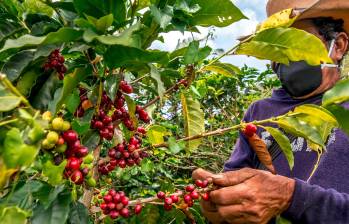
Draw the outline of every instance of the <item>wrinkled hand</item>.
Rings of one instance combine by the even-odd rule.
[[[272,218],[286,210],[290,203],[293,193],[295,184],[295,180],[282,176],[274,175],[269,172],[246,168],[240,170],[228,172],[218,175],[214,175],[200,169],[193,173],[194,178],[202,176],[206,173],[207,178],[211,178],[214,184],[220,187],[220,189],[210,192],[210,203],[211,207],[207,208],[207,204],[202,205],[203,213],[212,223],[221,223],[225,222],[230,223],[256,223],[260,224],[267,223]],[[213,210],[215,220],[209,219],[212,217],[206,216],[212,214],[206,212],[211,212],[209,208],[215,208]]]

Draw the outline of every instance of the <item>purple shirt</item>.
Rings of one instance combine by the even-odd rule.
[[[273,163],[278,174],[296,179],[295,191],[290,206],[283,216],[294,223],[304,223],[349,224],[349,175],[345,172],[349,172],[349,137],[342,131],[336,128],[330,136],[327,145],[327,150],[322,156],[317,170],[308,183],[306,181],[309,177],[316,163],[317,157],[317,153],[309,149],[306,142],[303,138],[298,138],[291,143],[294,152],[295,162],[293,170],[290,170],[285,156],[281,153],[274,159]],[[247,122],[266,119],[284,114],[303,104],[321,104],[322,96],[318,96],[305,100],[297,100],[290,97],[284,89],[278,89],[273,91],[272,97],[258,101],[251,105],[246,114],[244,120]],[[233,170],[245,167],[255,167],[254,160],[254,153],[244,136],[241,133],[230,159],[226,163],[224,167],[225,171]],[[259,128],[258,133],[269,147],[273,141],[271,135]],[[345,108],[349,109],[349,104],[345,104]]]

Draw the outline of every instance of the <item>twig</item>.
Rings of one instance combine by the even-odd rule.
[[[165,91],[164,95],[166,95],[172,92],[178,88],[180,84],[178,83],[177,83]],[[152,100],[142,107],[145,108],[146,108],[154,104],[159,100],[160,100],[160,96],[158,96]]]
[[[150,74],[147,74],[143,76],[137,79],[136,79],[129,83],[129,84],[133,84],[138,82],[143,79],[150,76],[148,75]]]
[[[141,199],[133,200],[129,202],[129,206],[134,206],[138,204],[150,204],[154,202],[159,202],[162,200],[157,198],[159,197],[154,196],[154,197],[145,198]],[[217,188],[213,186],[209,186],[209,187],[197,190],[198,193],[204,193],[209,192],[216,189]],[[170,194],[168,195],[175,195],[179,197],[184,195],[187,192],[183,191],[179,191],[181,192],[178,192]],[[163,203],[160,204],[163,205]]]
[[[179,139],[175,140],[178,142],[183,141],[188,141],[195,140],[212,136],[215,136],[222,135],[228,132],[241,129],[245,126],[245,123],[240,123],[242,124],[235,125],[231,127],[220,129],[192,136]],[[256,125],[261,125],[267,123],[274,123],[281,119],[285,117],[290,117],[295,116],[300,114],[298,113],[288,113],[277,117],[273,117],[268,119],[257,121],[249,122]],[[143,151],[148,150],[152,148],[168,147],[168,143],[164,142],[165,143],[155,144],[151,146],[145,147],[135,150],[136,151]]]
[[[196,224],[196,223],[195,219],[193,215],[189,210],[188,208],[184,209],[181,209],[181,210],[185,215],[190,222],[192,224]]]

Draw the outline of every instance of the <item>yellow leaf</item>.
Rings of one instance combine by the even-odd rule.
[[[9,179],[17,170],[18,169],[7,169],[5,164],[4,164],[1,159],[0,162],[0,189],[2,189],[7,184]]]
[[[291,26],[295,21],[299,15],[299,12],[296,11],[292,9],[286,9],[284,10],[274,14],[266,19],[266,20],[257,26],[257,28],[256,32],[260,32],[267,29],[279,27],[284,27],[286,28]]]

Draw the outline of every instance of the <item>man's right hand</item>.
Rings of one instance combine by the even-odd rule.
[[[223,219],[218,212],[218,211],[215,204],[210,201],[206,201],[202,200],[200,201],[201,209],[203,214],[211,223],[215,224],[219,224],[224,223],[224,220]],[[195,180],[205,180],[212,181],[212,179],[215,175],[214,174],[199,168],[193,172],[192,177]]]

